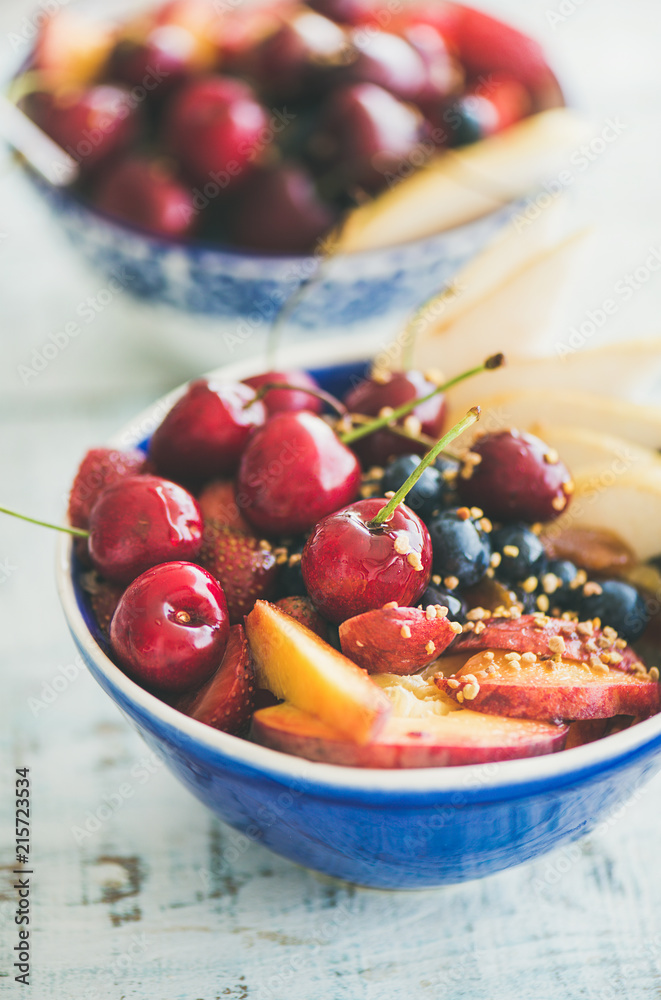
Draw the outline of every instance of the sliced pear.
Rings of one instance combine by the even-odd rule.
[[[303,711],[311,714],[357,743],[362,744],[374,737],[384,723],[391,710],[389,699],[374,683],[367,673],[299,622],[277,607],[265,601],[258,601],[245,620],[245,628],[254,662],[257,684]]]
[[[561,291],[570,286],[569,277],[575,273],[578,253],[585,247],[586,230],[576,232],[550,244],[532,242],[529,238],[537,232],[532,228],[519,234],[508,227],[506,240],[498,242],[476,258],[461,272],[444,293],[425,305],[412,319],[407,332],[414,339],[413,366],[422,369],[439,368],[451,376],[473,366],[476,360],[486,357],[497,349],[509,359],[524,355],[538,355],[545,350],[552,350],[557,337],[557,317],[563,313],[564,298]]]
[[[526,360],[509,357],[506,365],[492,372],[485,372],[456,386],[448,395],[452,413],[464,412],[478,401],[481,405],[485,396],[520,391],[534,391],[542,404],[544,396],[554,399],[557,391],[564,393],[597,389],[599,394],[610,398],[631,401],[649,398],[661,378],[661,337],[609,345],[595,350],[582,350],[563,357],[557,355]],[[439,355],[435,364],[451,377],[463,369],[443,363],[443,358]],[[558,408],[554,420],[547,422],[575,423],[573,415],[566,418]],[[620,429],[608,427],[604,431],[625,437],[629,436]],[[495,335],[488,354],[501,348]],[[483,356],[473,355],[472,365]]]
[[[535,189],[547,177],[564,168],[567,155],[590,136],[590,129],[585,119],[576,112],[565,108],[557,108],[528,117],[499,134],[460,150],[446,151],[433,158],[430,163],[350,214],[334,241],[338,251],[351,253],[396,245],[429,236],[480,217]]]
[[[466,444],[475,433],[509,427],[526,430],[537,424],[559,422],[619,436],[640,446],[655,449],[661,447],[661,407],[640,405],[626,401],[574,390],[550,389],[541,393],[539,387],[495,394],[475,394],[470,397],[470,406],[478,402],[482,409],[481,421],[462,436],[461,443]],[[453,395],[449,402],[448,426],[462,418],[468,407],[456,402]]]
[[[636,444],[616,435],[606,434],[585,427],[537,422],[526,428],[556,450],[575,478],[589,471],[612,468],[623,469],[645,468],[651,465],[661,469],[661,455],[656,451]]]
[[[546,533],[552,537],[554,532],[560,532],[566,526],[599,528],[614,532],[631,548],[639,560],[643,561],[661,553],[661,470],[656,466],[625,470],[618,474],[617,469],[598,469],[575,478],[575,492],[567,512],[549,526]]]

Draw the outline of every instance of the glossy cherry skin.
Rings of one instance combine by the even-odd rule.
[[[30,95],[24,102],[25,111],[40,127],[78,162],[81,171],[86,172],[126,147],[134,138],[137,132],[137,104],[128,90],[122,87],[102,84],[84,90],[68,91],[58,94],[40,92]]]
[[[303,98],[320,89],[323,79],[335,67],[343,63],[347,40],[345,33],[337,24],[318,13],[304,9],[287,19],[278,30],[268,35],[253,53],[251,61],[251,74],[256,80],[261,91],[267,93],[273,98],[282,100]]]
[[[264,144],[260,138],[267,125],[267,116],[250,86],[240,80],[221,76],[209,76],[191,81],[175,94],[165,116],[163,137],[167,149],[179,159],[186,171],[195,182],[202,185],[212,183],[224,189],[246,171]]]
[[[121,38],[110,57],[110,71],[113,77],[134,86],[148,85],[150,98],[158,97],[170,91],[184,80],[188,74],[194,71],[199,60],[199,46],[193,33],[181,25],[156,25],[142,42]]]
[[[158,473],[175,480],[196,486],[215,478],[231,474],[235,471],[242,453],[253,431],[264,423],[267,411],[261,401],[254,401],[254,390],[243,383],[218,382],[201,379],[192,382],[186,392],[171,409],[152,436],[149,447],[149,455]]]
[[[404,372],[393,372],[387,382],[369,377],[350,390],[343,400],[350,412],[373,416],[378,416],[384,407],[396,408],[402,404],[429,394],[437,387],[419,371],[414,369]],[[424,454],[429,448],[423,444],[418,445],[387,430],[380,430],[356,442],[353,446],[365,466],[384,466],[391,457],[401,454]],[[420,423],[420,432],[435,440],[440,437],[445,422],[446,404],[444,394],[440,394],[417,406],[411,413]],[[404,425],[405,418],[398,422]]]
[[[232,239],[236,245],[266,253],[283,253],[298,254],[312,252],[317,244],[330,230],[337,217],[332,208],[318,196],[311,174],[300,164],[286,163],[255,169],[236,193],[231,227]]]
[[[308,393],[294,389],[272,389],[263,398],[263,402],[270,416],[279,412],[306,410],[319,414],[322,410],[323,404],[320,399]],[[246,379],[245,383],[255,390],[269,383],[286,383],[290,385],[314,390],[319,388],[319,384],[305,371],[296,369],[285,371],[271,371]]]
[[[354,58],[349,64],[338,71],[338,76],[346,83],[372,83],[384,88],[391,94],[403,100],[411,100],[424,91],[429,76],[426,64],[420,54],[403,38],[386,32],[376,31],[367,32],[359,29],[350,33],[349,40],[354,52]]]
[[[386,504],[387,499],[371,498],[359,501],[322,519],[315,527],[303,551],[301,567],[305,584],[312,601],[323,616],[335,624],[393,601],[402,606],[414,605],[429,583],[432,564],[432,547],[428,530],[416,514],[403,504],[399,505],[388,522],[378,529],[371,529],[367,525]],[[397,538],[408,543],[408,552],[401,554],[394,549]]]
[[[103,577],[117,583],[129,583],[147,569],[158,564],[179,559],[191,560],[197,557],[202,546],[203,524],[201,512],[194,498],[180,486],[157,476],[141,475],[124,478],[106,488],[99,496],[92,509],[89,521],[89,552],[93,565]]]
[[[201,567],[185,561],[173,561],[158,565],[141,574],[127,589],[120,600],[110,625],[111,647],[121,667],[140,684],[147,688],[163,692],[179,693],[203,684],[218,667],[222,660],[229,635],[229,620],[224,594],[218,582]]]
[[[273,416],[253,436],[247,446],[240,463],[237,486],[237,500],[249,521],[260,531],[270,535],[294,534],[306,531],[322,517],[354,500],[360,488],[361,470],[355,455],[341,443],[329,425],[309,411],[279,413]]]
[[[196,220],[191,191],[174,178],[160,162],[138,157],[131,157],[112,167],[101,180],[94,195],[94,202],[99,209],[117,218],[161,236],[172,237],[182,237],[190,233]]]
[[[391,178],[397,179],[398,172],[423,136],[425,119],[412,105],[403,103],[382,87],[369,83],[358,83],[339,88],[329,97],[323,109],[320,135],[324,147],[329,150],[328,159],[333,168],[341,174],[346,184],[357,184],[373,194],[386,186]]]
[[[355,25],[373,22],[375,13],[375,5],[373,0],[309,0],[307,6],[328,18],[338,23],[351,25]]]
[[[471,466],[472,474],[466,479],[465,470],[457,477],[457,488],[463,503],[480,507],[489,518],[501,521],[523,521],[529,523],[542,523],[555,519],[567,509],[573,488],[570,475],[566,467],[543,441],[531,434],[511,429],[483,435],[471,445],[471,451],[480,457],[479,464]]]
[[[99,495],[107,486],[128,476],[137,475],[145,470],[145,454],[139,450],[122,451],[106,448],[96,448],[88,451],[80,464],[71,488],[68,512],[69,521],[72,526],[84,529],[88,528],[90,512]]]

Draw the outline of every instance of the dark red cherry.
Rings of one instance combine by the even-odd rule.
[[[403,36],[418,54],[422,60],[427,72],[423,86],[415,95],[415,100],[425,111],[427,103],[441,101],[458,92],[463,85],[464,77],[462,68],[438,28],[430,24],[414,23],[404,29]]]
[[[177,157],[193,180],[202,185],[212,183],[224,189],[245,171],[264,146],[262,135],[267,123],[267,115],[249,85],[237,79],[221,76],[210,76],[192,81],[175,94],[165,116],[163,133],[165,145],[172,154]]]
[[[323,407],[322,401],[311,394],[293,389],[272,389],[262,398],[269,415],[281,412],[308,410],[314,413],[320,413]],[[319,389],[319,384],[305,371],[296,369],[285,371],[271,371],[246,379],[245,383],[255,390],[268,383],[284,383],[293,386],[315,390]]]
[[[233,242],[239,246],[267,253],[280,253],[301,254],[311,252],[320,239],[328,233],[337,218],[337,213],[318,196],[311,174],[303,167],[292,163],[283,163],[273,166],[256,169],[236,193],[233,212],[232,234]]]
[[[198,485],[215,478],[233,473],[250,436],[255,428],[263,424],[266,417],[266,409],[260,400],[249,405],[255,396],[254,390],[242,383],[218,382],[201,379],[191,383],[186,392],[171,409],[152,436],[148,452],[159,474],[192,485]]]
[[[301,533],[307,530],[326,514],[349,503],[357,496],[361,477],[360,466],[354,454],[341,443],[329,425],[309,411],[278,413],[253,435],[244,452],[238,472],[237,498],[246,517],[261,532],[272,535]]]
[[[144,87],[149,98],[159,97],[175,88],[195,69],[199,56],[199,44],[193,32],[180,25],[166,24],[153,27],[144,40],[120,39],[110,56],[109,71],[112,77],[133,86]]]
[[[375,3],[371,0],[309,0],[307,5],[320,14],[340,24],[356,25],[373,22],[375,16]]]
[[[118,583],[128,583],[149,568],[161,563],[179,559],[195,559],[201,550],[203,529],[202,515],[194,498],[180,486],[157,476],[141,475],[124,478],[104,489],[93,506],[89,520],[89,552],[94,566],[105,578]]]
[[[538,438],[531,434],[511,429],[483,435],[471,445],[471,451],[476,457],[478,464],[467,462],[456,481],[459,496],[465,504],[479,506],[489,518],[501,521],[523,521],[529,523],[542,523],[555,519],[567,508],[573,488],[569,472],[556,453]]]
[[[353,59],[350,63],[338,71],[338,75],[345,83],[372,83],[384,88],[391,94],[403,100],[412,100],[423,92],[429,76],[427,67],[422,57],[406,39],[390,33],[373,30],[368,32],[359,28],[349,34],[349,43],[352,48]]]
[[[357,385],[346,395],[344,402],[350,412],[378,416],[385,407],[393,409],[411,400],[424,396],[433,391],[437,386],[416,369],[400,372],[377,372]],[[428,447],[398,436],[387,430],[379,430],[364,438],[357,440],[353,446],[365,466],[371,465],[384,466],[392,456],[402,454],[424,454]],[[414,432],[423,434],[435,440],[440,437],[445,420],[446,406],[444,394],[439,394],[430,400],[417,406],[410,415],[401,419],[398,423]]]
[[[77,161],[82,171],[87,171],[126,147],[134,138],[137,132],[137,103],[127,88],[105,84],[90,87],[86,90],[71,90],[55,93],[38,92],[31,95],[24,102],[26,113],[53,139]]]
[[[347,40],[344,30],[331,20],[307,8],[291,16],[278,30],[268,35],[255,49],[252,56],[252,74],[258,83],[260,90],[279,100],[294,99],[309,96],[311,91],[318,91],[324,78],[330,69],[344,62]]]
[[[196,214],[190,189],[180,183],[161,161],[137,157],[131,157],[112,167],[101,180],[95,192],[94,200],[97,207],[108,214],[159,235],[169,237],[184,237],[191,231],[196,220]]]
[[[323,156],[343,178],[347,184],[356,184],[371,192],[376,192],[385,186],[394,178],[423,136],[424,119],[417,109],[400,101],[382,87],[369,83],[359,83],[337,89],[328,99],[323,109],[320,135],[316,141],[316,148],[323,151]]]
[[[359,501],[322,519],[315,527],[305,547],[302,557],[302,572],[306,587],[313,602],[323,616],[336,624],[356,615],[378,608],[392,601],[404,606],[414,605],[427,586],[431,575],[432,547],[428,530],[416,514],[403,504],[399,504],[388,521],[378,528],[371,528],[368,524],[387,503],[386,499],[373,498]]]
[[[152,567],[134,580],[120,599],[110,625],[111,646],[120,666],[137,682],[147,688],[162,692],[181,693],[204,683],[220,665],[226,648],[229,632],[229,621],[224,594],[218,582],[202,567],[183,561],[171,561]]]

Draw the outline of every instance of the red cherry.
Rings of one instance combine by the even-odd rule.
[[[360,28],[350,33],[350,43],[353,47],[355,58],[349,65],[337,71],[340,78],[348,83],[372,83],[384,88],[391,94],[403,100],[410,100],[422,93],[429,78],[427,67],[422,57],[406,39],[390,33],[379,31],[366,32]]]
[[[371,23],[374,19],[376,8],[373,0],[308,0],[307,6],[328,18],[338,23],[354,25],[366,23]]]
[[[232,236],[234,244],[263,252],[299,254],[312,252],[320,239],[331,229],[338,215],[318,196],[311,174],[301,166],[289,162],[269,167],[256,169],[237,192],[233,213]]]
[[[264,405],[270,415],[280,412],[307,410],[318,414],[322,411],[323,405],[322,401],[309,393],[298,392],[294,389],[274,389],[267,392],[263,399]],[[271,371],[246,379],[245,383],[256,390],[269,383],[286,383],[293,386],[318,390],[320,385],[306,371],[296,369],[287,371]]]
[[[149,447],[149,455],[159,473],[174,480],[197,485],[217,477],[233,473],[250,436],[255,428],[263,424],[266,417],[265,407],[260,400],[247,406],[255,396],[254,390],[242,383],[222,383],[200,379],[191,383],[186,392],[171,409],[152,436]]]
[[[295,13],[277,30],[269,34],[253,52],[251,70],[261,90],[280,100],[308,97],[311,90],[319,90],[324,77],[335,67],[342,63],[347,40],[344,30],[333,21],[313,11],[303,9]]]
[[[96,448],[88,451],[80,464],[71,488],[68,511],[69,522],[72,526],[84,529],[88,528],[90,512],[100,493],[108,486],[128,476],[133,476],[143,471],[146,460],[143,452],[135,450],[125,452],[107,448]]]
[[[170,152],[177,157],[194,180],[201,184],[212,182],[224,188],[247,168],[261,147],[260,136],[267,125],[267,114],[258,102],[251,87],[239,80],[221,76],[212,76],[190,81],[174,97],[167,111],[164,126],[164,142]]]
[[[110,57],[109,71],[113,77],[132,86],[143,86],[149,89],[148,97],[159,97],[179,85],[186,76],[195,69],[198,61],[199,47],[194,34],[182,25],[167,24],[154,27],[143,41],[120,39]]]
[[[359,83],[337,89],[329,98],[324,107],[321,128],[320,145],[331,150],[329,160],[342,174],[346,183],[359,185],[371,192],[375,192],[387,185],[390,173],[395,177],[402,164],[412,152],[423,136],[424,119],[417,109],[400,101],[383,88],[371,83]]]
[[[352,501],[358,493],[361,477],[360,466],[354,454],[341,443],[329,425],[308,410],[275,414],[253,435],[242,457],[238,475],[237,494],[247,518],[262,532],[273,535],[299,533],[307,530],[326,514]]]
[[[479,506],[489,518],[504,521],[547,522],[556,518],[567,509],[572,489],[571,478],[566,467],[543,441],[531,434],[512,429],[483,435],[471,445],[471,451],[480,457],[479,464],[468,466],[472,471],[467,479],[462,473],[457,479],[458,492],[464,504]]]
[[[373,416],[378,416],[384,407],[395,408],[409,401],[426,395],[434,390],[435,385],[418,370],[378,374],[365,379],[346,394],[344,402],[350,412]],[[391,457],[401,454],[423,454],[428,449],[422,444],[417,444],[386,430],[379,430],[359,441],[353,446],[366,467],[373,465],[381,466],[386,464]],[[440,437],[445,420],[446,404],[444,395],[440,393],[430,400],[417,406],[412,412],[413,421],[404,418],[398,423],[417,430],[435,440]]]
[[[150,567],[177,559],[195,559],[201,550],[203,529],[202,516],[195,499],[180,486],[156,476],[143,475],[124,478],[104,489],[92,508],[89,521],[89,551],[93,564],[103,577],[118,583],[128,583]]]
[[[191,191],[176,180],[161,162],[139,157],[131,157],[114,166],[99,183],[94,198],[96,206],[107,213],[158,235],[169,237],[182,237],[190,232],[196,219]]]
[[[149,569],[132,582],[120,600],[111,622],[110,633],[111,646],[120,666],[140,684],[164,692],[180,693],[205,682],[221,663],[229,635],[229,621],[224,594],[218,582],[200,566],[181,561],[165,562]]]
[[[136,102],[127,89],[119,86],[97,85],[83,91],[65,91],[61,93],[35,93],[25,100],[25,111],[40,127],[78,162],[82,171],[87,171],[126,147],[135,137],[137,130]]]
[[[432,547],[428,530],[416,514],[403,504],[399,504],[388,521],[378,528],[371,528],[367,525],[388,502],[384,499],[373,498],[359,501],[322,519],[315,527],[305,547],[302,557],[302,574],[310,597],[321,614],[333,623],[340,623],[356,615],[379,608],[392,601],[404,606],[414,605],[429,583],[432,564]]]

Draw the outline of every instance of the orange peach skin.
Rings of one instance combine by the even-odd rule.
[[[254,608],[245,619],[246,632],[255,664],[258,686],[271,691],[275,696],[320,719],[352,741],[360,744],[369,742],[383,725],[391,710],[390,701],[362,669],[302,624],[276,606],[265,601],[257,601]]]
[[[422,718],[390,718],[376,737],[366,744],[358,745],[318,719],[287,704],[261,709],[253,717],[251,739],[265,746],[311,760],[347,766],[374,768],[413,768],[464,765],[542,755],[563,749],[568,730],[566,726],[558,726],[543,722],[494,717],[470,711],[455,711],[446,716]]]

